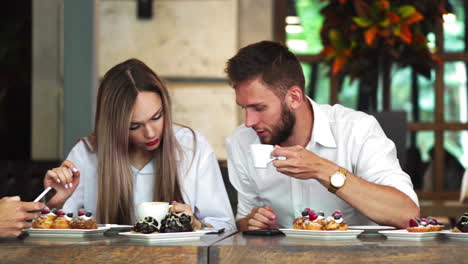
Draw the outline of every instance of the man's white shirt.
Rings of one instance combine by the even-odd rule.
[[[329,192],[327,188],[314,179],[304,180],[297,179],[278,172],[271,162],[266,169],[258,169],[254,168],[249,146],[260,143],[259,138],[253,129],[242,125],[233,132],[226,140],[226,145],[228,156],[228,168],[230,181],[238,192],[237,220],[246,217],[254,207],[271,206],[275,211],[278,218],[278,224],[282,227],[291,227],[294,218],[299,216],[304,208],[309,208],[316,211],[323,211],[327,216],[336,210],[341,210],[348,225],[371,225],[375,224],[336,195]],[[338,105],[320,105],[308,98],[314,111],[314,121],[311,139],[305,148],[321,157],[329,160],[346,169],[361,178],[373,183],[394,187],[408,196],[418,205],[418,200],[410,178],[401,168],[397,158],[395,144],[387,138],[377,121],[373,116]]]

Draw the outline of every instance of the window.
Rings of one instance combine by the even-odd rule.
[[[468,143],[468,87],[466,82],[468,57],[467,38],[465,23],[468,4],[461,0],[443,0],[448,14],[444,15],[443,23],[435,25],[435,33],[427,36],[429,46],[435,50],[444,63],[430,72],[429,79],[415,74],[411,68],[390,68],[390,91],[380,88],[375,99],[376,111],[405,111],[408,116],[408,132],[406,149],[397,151],[407,151],[406,160],[402,163],[404,168],[411,176],[420,198],[437,200],[450,199],[458,199],[462,174],[468,165],[468,155],[465,151]],[[338,103],[354,109],[362,109],[362,99],[359,95],[358,85],[346,78],[342,81],[330,76],[328,67],[320,53],[322,49],[320,30],[324,19],[319,10],[329,2],[314,0],[277,0],[275,4],[275,40],[286,44],[297,56],[302,63],[306,79],[306,93],[318,103]]]

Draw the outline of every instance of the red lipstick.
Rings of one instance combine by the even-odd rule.
[[[156,145],[159,141],[159,138],[156,139],[152,141],[145,144],[148,146],[152,146]]]

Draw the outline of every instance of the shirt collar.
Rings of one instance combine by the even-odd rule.
[[[308,96],[307,98],[311,104],[314,117],[314,121],[311,137],[311,142],[316,142],[320,144],[325,147],[336,148],[336,142],[333,134],[330,127],[331,120],[328,117],[322,110],[320,106],[310,98]]]
[[[142,174],[153,174],[154,172],[154,163],[152,159],[151,161],[146,164],[141,170],[139,170],[133,166],[131,166],[132,172],[135,174],[133,175]]]

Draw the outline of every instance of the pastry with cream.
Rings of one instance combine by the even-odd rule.
[[[54,221],[57,217],[58,216],[47,208],[45,208],[41,211],[41,215],[32,222],[32,226],[33,228],[44,229],[49,229],[52,225]]]
[[[438,222],[436,218],[430,216],[426,218],[413,218],[409,220],[409,226],[407,229],[408,232],[430,232],[439,231],[443,230],[444,226],[444,225]]]
[[[86,212],[86,210],[82,209],[81,208],[78,212],[78,217],[73,218],[71,222],[70,223],[71,228],[74,229],[97,229],[97,225],[96,220],[93,216],[92,218],[92,212]]]

